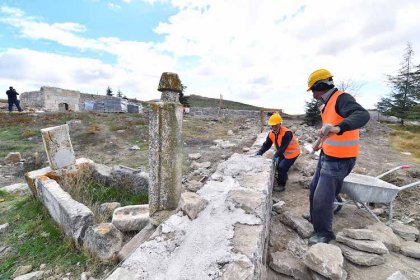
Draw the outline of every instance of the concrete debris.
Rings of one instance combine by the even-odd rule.
[[[381,241],[363,240],[359,240],[346,237],[343,233],[344,232],[339,232],[336,236],[336,240],[341,243],[343,243],[348,246],[355,249],[366,252],[370,253],[381,254],[385,254],[389,253],[387,248],[385,246]]]
[[[391,224],[391,227],[394,233],[401,237],[403,239],[407,241],[416,241],[419,237],[419,229],[418,229],[415,227],[403,224],[404,223],[397,222],[395,222]]]
[[[418,259],[420,259],[420,243],[412,241],[406,241],[401,243],[401,254],[405,255],[406,256]]]
[[[310,247],[305,255],[304,260],[305,265],[316,272],[326,277],[330,278],[334,280],[339,280],[343,279],[345,272],[343,268],[344,260],[340,248],[334,245],[322,243],[318,243]]]
[[[118,229],[123,232],[134,231],[139,231],[145,227],[149,222],[149,207],[148,203],[143,205],[132,205],[118,208],[114,211],[112,219],[112,224]]]

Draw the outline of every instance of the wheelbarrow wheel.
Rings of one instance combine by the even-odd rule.
[[[334,214],[336,214],[342,209],[342,205],[334,204]],[[343,200],[340,195],[337,195],[335,199],[335,202],[339,202],[339,203],[343,202]]]

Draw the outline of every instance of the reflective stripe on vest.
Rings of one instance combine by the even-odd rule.
[[[284,152],[283,155],[285,158],[289,159],[297,157],[301,152],[298,142],[292,132],[292,138]],[[291,130],[287,128],[282,126],[278,135],[277,141],[277,145],[275,142],[275,134],[271,131],[270,130],[269,137],[273,144],[275,144],[276,148],[281,146],[281,142],[284,135],[287,131],[291,131]]]
[[[359,129],[347,131],[340,135],[334,135],[328,138],[323,142],[322,147],[323,152],[327,155],[333,157],[342,158],[357,157],[359,152]],[[340,91],[337,91],[333,93],[325,107],[321,112],[322,122],[324,124],[328,124],[337,125],[345,119],[336,113],[335,108],[338,97],[344,92]]]

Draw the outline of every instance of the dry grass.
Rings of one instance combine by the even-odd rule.
[[[420,127],[414,126],[409,126],[389,125],[394,130],[390,134],[390,141],[392,146],[396,149],[402,152],[410,152],[416,162],[420,162]]]

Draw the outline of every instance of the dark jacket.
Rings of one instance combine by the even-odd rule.
[[[12,101],[17,100],[17,95],[19,95],[19,93],[17,93],[15,89],[10,89],[6,91],[7,97],[8,95],[8,100]]]
[[[285,150],[288,146],[290,142],[292,139],[293,135],[291,131],[287,131],[284,135],[281,142],[281,146],[280,147],[276,147],[277,149],[276,153],[277,157],[282,158],[284,157],[283,154]],[[268,135],[266,139],[259,151],[258,150],[257,155],[263,155],[266,151],[270,149],[273,144],[273,143],[269,137]],[[277,136],[276,134],[276,138],[277,140]]]

